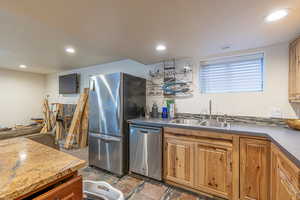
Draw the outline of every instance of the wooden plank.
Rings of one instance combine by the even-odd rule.
[[[80,143],[81,133],[81,119],[76,129],[75,134],[75,140],[76,142],[75,141],[76,147],[79,147]],[[82,116],[81,117],[82,119]]]
[[[44,104],[45,107],[46,117],[47,131],[50,131],[52,127],[51,126],[51,117],[50,112],[48,99],[46,97],[44,102],[45,106]]]
[[[51,115],[49,107],[48,97],[46,97],[43,102],[43,106],[44,122],[44,126],[41,131],[40,133],[46,133],[50,131],[51,131],[52,128],[51,123]]]
[[[57,142],[62,139],[63,125],[61,121],[57,121],[56,124],[56,133],[55,138],[56,142]]]
[[[82,114],[83,114],[86,102],[87,102],[88,94],[86,90],[83,91],[85,92],[81,94],[75,110],[71,124],[66,140],[64,147],[68,149],[69,148],[70,148],[76,136],[77,134],[78,136],[78,128],[79,128],[82,116]]]
[[[41,129],[40,133],[47,133],[48,131],[47,130],[47,126],[48,125],[44,124],[42,129]]]
[[[38,126],[32,126],[21,129],[12,130],[0,132],[0,140],[16,137],[24,136],[34,134],[39,133],[42,128],[41,125],[36,125]]]
[[[80,128],[81,126],[80,133],[81,131],[80,144],[80,148],[83,148],[87,146],[88,129],[89,127],[89,105],[88,100],[87,98],[87,102],[84,110],[82,119]]]
[[[62,121],[58,121],[58,117],[62,115],[61,114],[63,109],[63,104],[55,103],[56,104],[52,104],[56,106],[53,116],[52,124],[53,122],[53,125],[54,123],[53,128],[54,126],[53,131],[55,130],[55,141],[57,142],[62,139],[63,126]]]
[[[41,133],[45,133],[47,131],[47,127],[46,118],[47,118],[45,104],[45,99],[43,100],[42,109],[44,117],[43,126],[43,127],[40,132]]]

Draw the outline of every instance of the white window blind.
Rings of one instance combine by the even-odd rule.
[[[217,60],[202,62],[200,64],[200,89],[202,93],[216,93],[239,92],[244,92],[263,91],[263,74],[264,56],[263,52],[258,54],[248,55],[244,56],[240,56]]]

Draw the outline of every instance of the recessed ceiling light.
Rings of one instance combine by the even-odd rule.
[[[166,50],[166,46],[164,45],[157,45],[156,48],[157,51],[165,51]]]
[[[266,17],[265,20],[267,22],[273,22],[281,19],[287,16],[288,14],[288,10],[284,9],[280,10],[278,10],[274,12],[273,12]]]
[[[19,67],[23,69],[27,68],[27,66],[22,64],[23,65],[19,65]]]
[[[74,54],[76,52],[74,48],[72,47],[66,47],[65,50],[67,53]]]

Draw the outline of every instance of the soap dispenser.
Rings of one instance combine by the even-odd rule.
[[[164,106],[162,108],[162,117],[163,119],[167,119],[168,117],[168,108],[166,104],[164,104]]]

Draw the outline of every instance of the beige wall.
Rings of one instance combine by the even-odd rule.
[[[56,73],[46,75],[46,94],[50,95],[49,101],[53,102],[71,104],[76,104],[79,94],[71,95],[59,95],[59,88],[58,79],[59,75],[62,75],[72,73],[78,73],[80,76],[80,89],[82,92],[83,88],[89,87],[89,78],[91,75],[102,74],[107,74],[117,72],[123,72],[137,76],[146,78],[148,74],[149,69],[147,66],[135,61],[129,59],[125,59],[120,61],[104,64],[92,66],[84,68]]]
[[[13,126],[16,124],[28,123],[32,117],[41,117],[41,105],[45,90],[45,75],[8,70],[0,69],[0,92],[1,90],[0,99],[0,126]]]
[[[221,114],[254,116],[267,117],[283,117],[287,118],[299,116],[300,110],[300,105],[295,105],[291,106],[288,101],[288,43],[280,44],[258,49],[232,53],[225,55],[220,55],[216,57],[238,55],[251,52],[259,52],[263,51],[265,54],[265,83],[263,92],[212,94],[203,94],[199,92],[198,81],[198,73],[199,63],[202,58],[195,59],[196,67],[194,71],[194,90],[192,98],[176,99],[177,112],[194,113],[201,113],[208,112],[208,102],[211,98],[213,102],[213,112]],[[8,126],[12,126],[18,123],[24,123],[29,122],[32,117],[41,117],[41,103],[45,94],[50,94],[51,100],[56,102],[69,103],[75,103],[79,95],[65,95],[63,96],[58,94],[58,75],[74,72],[81,74],[81,89],[88,86],[88,76],[101,73],[125,72],[139,76],[147,77],[150,67],[131,60],[122,60],[124,61],[115,62],[102,65],[98,65],[71,71],[53,74],[45,75],[7,70],[0,69],[0,109],[1,113],[0,118],[0,125]],[[148,98],[148,105],[151,109],[151,104],[155,101],[162,105],[163,98]]]
[[[189,98],[176,99],[176,104],[177,112],[186,113],[208,113],[208,102],[211,98],[213,102],[213,113],[233,115],[268,117],[276,117],[293,118],[299,116],[300,110],[299,105],[294,105],[294,110],[288,101],[288,42],[267,47],[239,52],[235,52],[211,57],[212,58],[194,58],[195,67],[193,80],[194,80],[193,96]],[[225,93],[221,94],[203,94],[199,92],[198,77],[199,73],[198,72],[200,60],[213,59],[220,57],[245,54],[264,51],[265,55],[264,92],[258,92]],[[81,74],[81,88],[88,86],[88,79],[89,75],[104,73],[110,73],[120,71],[129,73],[140,76],[147,77],[149,69],[151,69],[152,65],[146,66],[131,60],[122,60],[124,61],[115,62],[102,65],[98,65],[71,71],[64,72],[57,74],[53,74],[47,75],[46,86],[46,93],[51,95],[51,101],[67,103],[75,103],[79,95],[65,95],[63,96],[58,94],[58,75],[67,73],[76,72]],[[147,98],[149,110],[151,107],[153,102],[155,101],[161,106],[163,102],[163,98],[155,97]]]
[[[284,43],[276,45],[263,48],[216,56],[219,57],[235,55],[240,55],[252,52],[265,52],[265,63],[264,92],[250,92],[214,94],[203,94],[199,92],[198,78],[199,72],[199,65],[201,58],[194,59],[197,64],[194,73],[194,90],[192,98],[177,99],[176,102],[177,111],[183,113],[208,113],[208,103],[211,98],[213,105],[213,113],[248,116],[271,117],[279,117],[292,118],[296,117],[296,111],[299,115],[299,106],[296,105],[294,110],[288,101],[288,43]],[[163,98],[149,98],[148,101],[149,108],[154,101],[155,101],[162,105]]]

